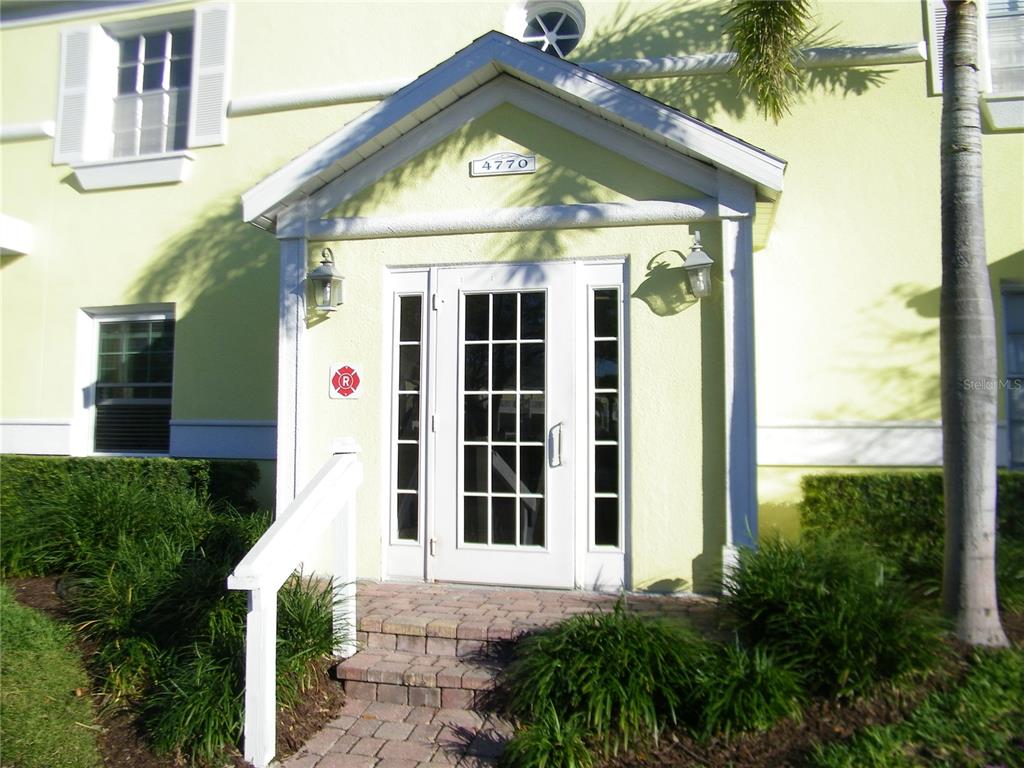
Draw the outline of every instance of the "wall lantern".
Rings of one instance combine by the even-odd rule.
[[[311,300],[317,310],[323,312],[331,312],[336,310],[337,306],[343,303],[342,285],[344,277],[334,265],[334,255],[330,248],[324,248],[321,253],[321,264],[307,273],[307,278],[312,295]]]
[[[691,291],[696,298],[705,298],[711,293],[711,269],[713,261],[701,247],[700,232],[695,232],[690,254],[684,259],[684,268],[687,273]]]

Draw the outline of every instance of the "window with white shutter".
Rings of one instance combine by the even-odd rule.
[[[1024,130],[1024,0],[986,0],[980,3],[979,30],[979,51],[981,103],[987,126],[994,130]],[[944,0],[926,0],[927,6],[930,87],[933,95],[942,94],[942,69],[943,39],[946,11]]]
[[[1005,382],[1011,467],[1024,467],[1024,286],[1015,286],[1011,289],[1004,288],[1003,299],[1003,309],[1005,324],[1005,363],[1006,375]]]
[[[62,35],[59,100],[54,162],[71,164],[93,175],[97,165],[104,169],[99,188],[137,183],[162,183],[181,179],[168,175],[168,153],[179,153],[189,148],[224,144],[227,138],[226,110],[227,104],[232,10],[229,4],[207,4],[190,11],[65,30]],[[131,174],[119,169],[119,160],[131,159]],[[156,176],[146,174],[146,158],[152,158]]]

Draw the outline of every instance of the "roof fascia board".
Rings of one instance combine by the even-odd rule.
[[[716,196],[718,187],[716,169],[670,150],[635,133],[571,105],[556,97],[526,85],[508,75],[502,75],[415,128],[311,195],[307,202],[297,201],[282,210],[278,217],[278,237],[284,237],[299,233],[304,222],[318,219],[375,183],[388,173],[447,138],[469,121],[507,103],[569,131],[627,159],[709,196]]]
[[[350,160],[351,154],[362,160],[398,136],[410,116],[421,122],[503,71],[679,152],[725,168],[753,182],[769,194],[781,191],[784,162],[642,95],[571,64],[553,58],[493,31],[481,38],[297,158],[242,195],[244,220],[273,217],[281,204],[313,193],[356,163]]]
[[[321,187],[334,179],[330,172],[335,163],[351,153],[359,154],[359,148],[384,134],[394,136],[397,126],[421,122],[439,107],[438,95],[454,88],[461,82],[463,95],[498,75],[498,70],[490,56],[481,53],[481,48],[488,48],[486,36],[439,65],[390,98],[374,107],[281,168],[243,194],[243,217],[248,222],[268,212],[288,197],[291,192],[319,177]]]
[[[549,92],[553,89],[574,98],[587,111],[598,111],[613,121],[682,152],[720,166],[725,165],[730,171],[768,189],[781,191],[784,162],[740,140],[659,103],[652,99],[578,67],[567,73],[557,73],[544,77],[550,67],[528,68],[524,51],[513,51],[510,57],[500,59],[502,69]]]

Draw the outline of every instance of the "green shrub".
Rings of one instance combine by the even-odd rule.
[[[56,574],[70,569],[81,550],[97,544],[110,546],[118,531],[131,529],[136,536],[161,527],[161,515],[151,500],[192,495],[246,511],[256,511],[252,491],[260,477],[255,462],[152,458],[43,457],[5,456],[0,459],[0,521],[5,535],[0,539],[0,569],[4,574],[19,576]],[[133,492],[138,495],[138,504],[129,497]],[[110,503],[121,503],[118,508],[108,509]],[[111,496],[110,502],[104,501],[104,493]],[[117,512],[116,520],[106,513]]]
[[[922,472],[881,472],[809,475],[802,478],[801,527],[810,536],[815,536],[858,532],[866,542],[883,547],[885,555],[911,576],[932,574],[936,564],[942,563],[944,523],[942,473],[935,471]],[[1001,537],[1024,539],[1024,471],[999,471],[997,479],[997,506],[998,528]]]
[[[793,664],[803,676],[810,693],[843,696],[859,694],[881,680],[930,665],[937,656],[937,621],[914,605],[897,579],[887,578],[882,564],[871,550],[854,541],[833,538],[795,544],[769,538],[756,550],[741,550],[737,567],[725,578],[723,603],[734,621],[740,637],[748,646],[764,646]]]
[[[17,603],[6,585],[0,585],[0,610],[3,632],[3,650],[0,656],[0,713],[0,742],[3,751],[2,764],[27,768],[48,768],[57,765],[67,768],[97,768],[102,765],[96,743],[96,733],[88,727],[92,723],[93,715],[90,698],[75,696],[75,689],[88,687],[86,674],[76,650],[72,646],[72,632],[40,613]]]
[[[810,475],[802,478],[801,529],[805,538],[812,539],[837,535],[859,539],[870,546],[909,582],[923,589],[925,594],[937,593],[941,586],[944,551],[944,526],[942,472],[878,472],[851,474]],[[1005,610],[1024,605],[1023,565],[1018,553],[1024,538],[1024,471],[1001,471],[998,475],[998,514],[997,566],[999,570],[1000,604]],[[1003,560],[1018,566],[998,567]]]
[[[696,692],[700,700],[701,730],[706,735],[755,730],[765,730],[782,718],[799,716],[805,696],[800,675],[788,664],[776,660],[772,653],[764,647],[745,648],[736,643],[715,646],[713,651],[704,657],[700,670]]]
[[[581,724],[580,715],[560,719],[554,707],[549,704],[540,716],[526,728],[518,733],[506,744],[501,764],[510,768],[590,768],[593,764],[592,756],[586,745],[587,731]]]
[[[964,682],[949,689],[931,694],[919,704],[906,720],[888,726],[872,726],[858,733],[850,740],[817,747],[809,764],[826,768],[900,768],[904,766],[935,765],[983,768],[1024,765],[1021,739],[1024,732],[1024,651],[1017,648],[997,651],[976,651],[971,658],[971,667]]]
[[[531,722],[548,716],[551,708],[561,716],[561,727],[585,728],[605,751],[626,747],[638,738],[656,737],[665,726],[697,717],[689,710],[700,661],[709,652],[707,643],[679,624],[646,620],[627,613],[621,603],[611,613],[579,615],[519,642],[512,662],[499,679],[509,715]]]

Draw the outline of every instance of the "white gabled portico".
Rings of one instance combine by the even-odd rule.
[[[381,344],[394,362],[373,370],[378,381],[404,379],[383,402],[388,434],[394,437],[397,401],[417,403],[404,454],[422,482],[396,486],[407,517],[382,521],[382,577],[399,573],[411,578],[601,589],[633,587],[632,564],[644,554],[634,548],[630,526],[644,510],[630,510],[629,377],[619,372],[602,379],[599,348],[612,349],[611,371],[629,355],[628,274],[625,258],[578,259],[571,253],[514,255],[508,264],[478,259],[455,265],[443,248],[429,252],[430,242],[452,244],[451,236],[681,225],[702,229],[720,240],[722,277],[720,403],[724,455],[714,459],[723,470],[720,515],[724,515],[724,562],[757,537],[752,262],[757,211],[769,215],[781,191],[784,162],[728,134],[571,63],[554,58],[498,33],[490,32],[307,151],[242,195],[244,219],[278,236],[281,256],[278,407],[278,510],[309,494],[313,471],[330,457],[310,456],[311,411],[325,406],[310,401],[310,382],[321,375],[308,344],[311,332],[304,283],[314,244],[424,239],[430,255],[415,268],[381,264],[385,296],[364,299],[382,330]],[[388,211],[387,204],[367,215],[344,215],[345,204],[481,117],[507,106],[668,180],[687,195],[643,195],[625,200],[589,199],[521,206]],[[595,546],[594,504],[602,501],[619,505],[611,546]],[[593,425],[595,396],[613,404],[611,443]],[[393,447],[382,453],[381,475],[407,474]],[[602,490],[598,454],[610,456],[615,482]],[[510,383],[497,384],[499,352],[511,354]],[[269,748],[263,731],[262,746],[246,746],[246,757],[263,760]],[[483,353],[483,384],[470,384],[479,372],[478,353]],[[388,570],[383,561],[389,557],[406,565]]]
[[[736,138],[588,70],[544,54],[497,32],[485,35],[253,187],[243,195],[244,220],[275,233],[281,244],[281,296],[278,475],[278,506],[283,509],[302,487],[296,469],[302,449],[301,420],[305,405],[297,381],[310,374],[303,365],[303,336],[306,330],[303,282],[311,243],[481,233],[721,222],[724,310],[727,548],[751,541],[756,534],[754,378],[753,371],[752,254],[755,243],[754,214],[767,214],[781,192],[784,162]],[[470,121],[503,104],[510,104],[681,183],[701,194],[689,199],[643,200],[610,203],[601,201],[513,208],[384,213],[368,216],[333,216],[329,214],[393,170],[426,151]]]

